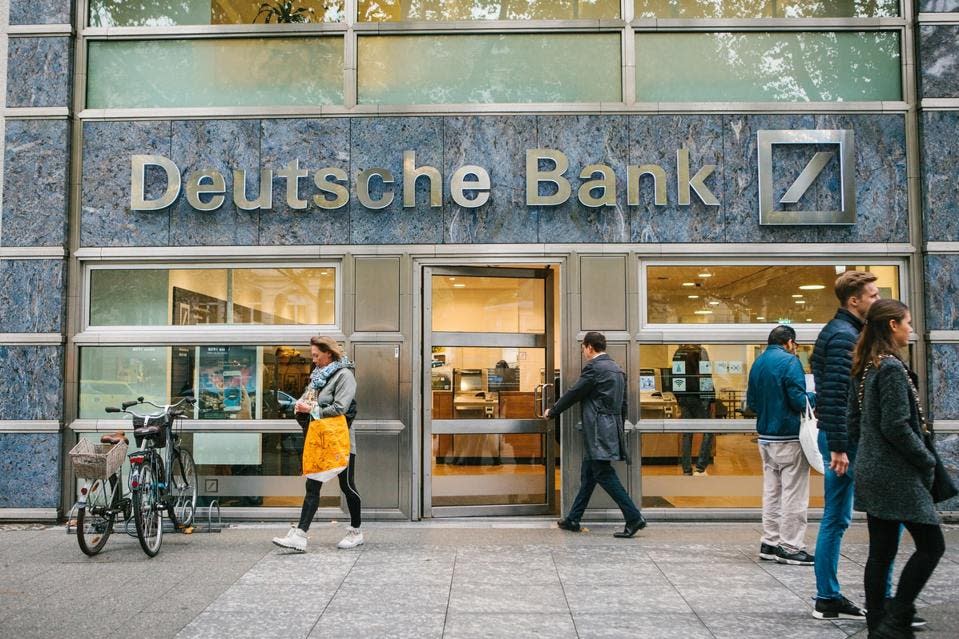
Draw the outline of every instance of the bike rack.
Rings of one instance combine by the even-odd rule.
[[[196,508],[190,534],[205,533],[218,533],[222,531],[223,527],[221,515],[221,510],[217,500],[213,500],[208,506],[200,507]],[[169,517],[165,517],[163,524],[165,533],[173,533],[182,531],[175,531]],[[135,538],[136,533],[134,528],[132,534]]]

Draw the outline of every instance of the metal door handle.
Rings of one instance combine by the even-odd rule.
[[[550,404],[555,403],[552,401],[553,393],[553,384],[544,384],[543,389],[541,393],[541,407],[540,409],[541,415],[544,415]]]
[[[539,418],[544,418],[543,400],[545,384],[540,384],[534,387],[534,417]]]

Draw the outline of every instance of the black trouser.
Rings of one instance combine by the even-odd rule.
[[[354,473],[356,455],[351,453],[349,457],[349,463],[346,469],[338,475],[340,489],[346,499],[350,515],[352,527],[359,528],[361,524],[361,501],[360,496],[356,489]],[[300,521],[298,527],[304,531],[308,530],[320,503],[320,494],[323,483],[312,479],[306,479],[306,493],[301,511]]]
[[[866,599],[866,608],[871,611],[879,611],[883,609],[888,575],[898,550],[901,523],[908,530],[914,541],[916,549],[907,562],[901,574],[894,599],[903,606],[912,606],[937,565],[945,549],[944,537],[939,525],[924,524],[886,520],[868,514],[869,551],[864,580]]]

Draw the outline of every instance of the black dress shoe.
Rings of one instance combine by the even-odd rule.
[[[581,525],[577,522],[572,522],[567,519],[561,519],[557,521],[557,526],[561,529],[566,530],[572,532],[581,532]]]
[[[627,522],[623,531],[614,533],[614,537],[619,538],[631,538],[640,530],[646,527],[647,523],[645,519],[641,517],[641,518],[633,522]]]

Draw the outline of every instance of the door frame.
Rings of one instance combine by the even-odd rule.
[[[434,508],[431,503],[432,493],[432,466],[431,391],[430,369],[426,362],[432,346],[431,314],[432,302],[431,275],[459,273],[468,276],[488,275],[506,277],[511,273],[544,278],[544,286],[550,286],[544,298],[544,311],[552,317],[552,322],[545,327],[547,338],[542,346],[547,349],[547,364],[551,359],[556,370],[562,361],[556,348],[558,331],[561,351],[566,341],[566,324],[563,313],[565,306],[564,269],[566,262],[565,256],[548,257],[521,257],[501,257],[494,259],[427,259],[414,261],[413,314],[414,333],[412,377],[413,393],[412,417],[416,432],[411,453],[411,492],[413,499],[411,510],[413,519],[462,516],[539,515],[556,508],[556,488],[561,490],[562,480],[555,482],[555,459],[560,453],[555,442],[550,440],[554,426],[545,419],[535,432],[543,432],[551,454],[547,453],[547,502],[541,505],[442,506]],[[491,338],[490,345],[516,346],[534,346],[543,341],[517,334],[505,334],[506,339],[497,339],[495,334],[480,334]],[[445,333],[464,343],[473,333]],[[510,429],[499,428],[498,433],[510,432]],[[520,423],[534,420],[515,420]]]

